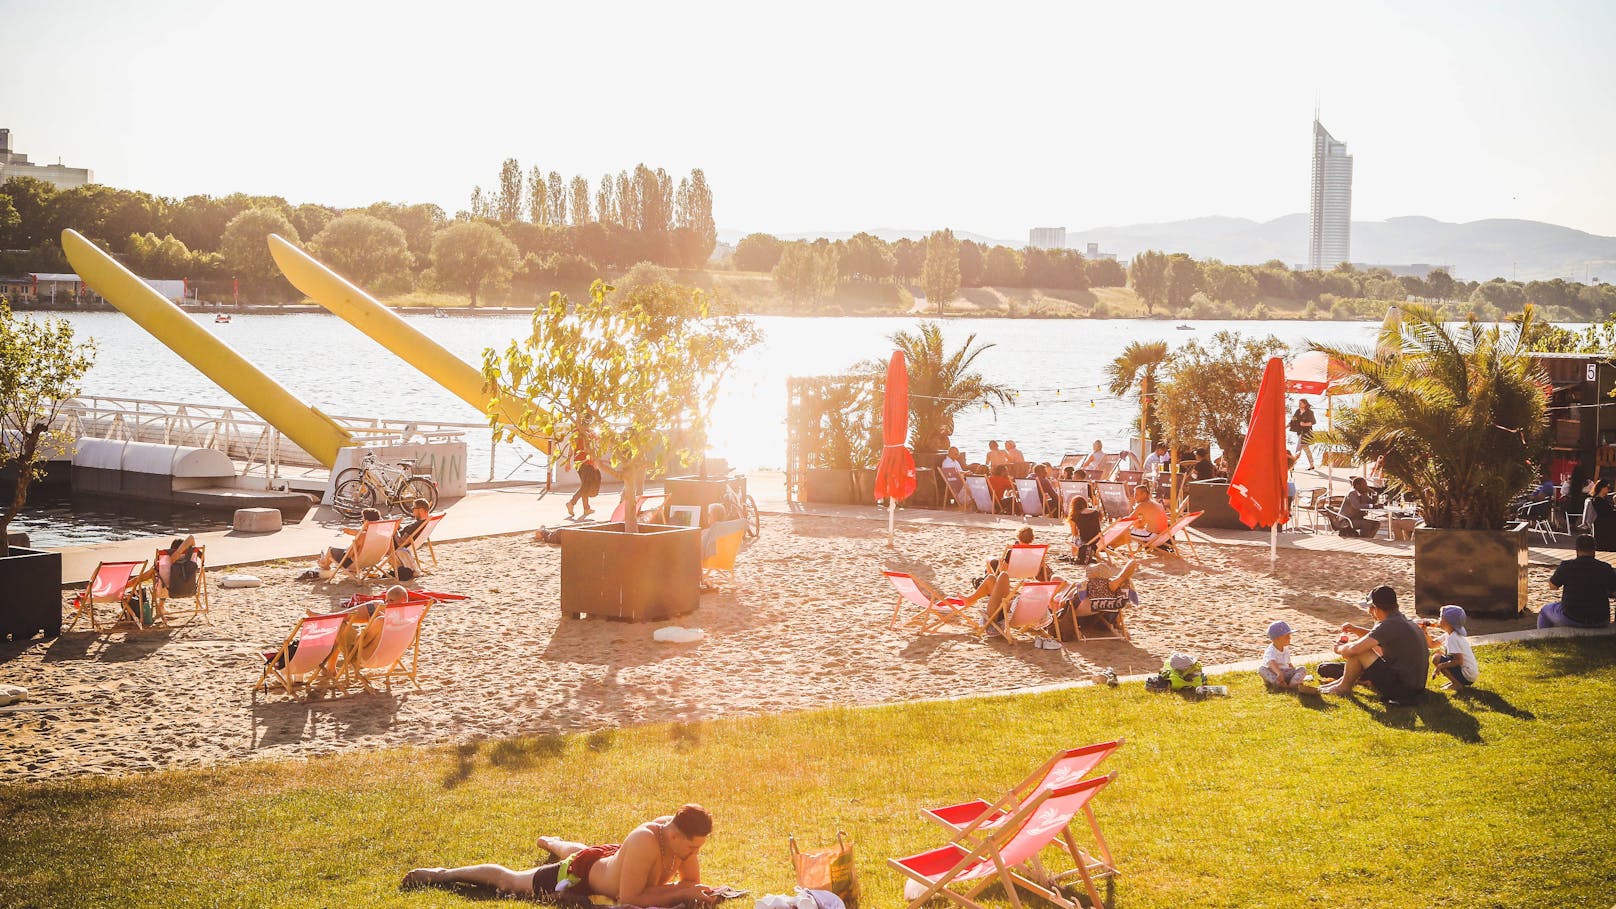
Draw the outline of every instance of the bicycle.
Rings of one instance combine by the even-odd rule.
[[[722,501],[729,514],[740,516],[744,523],[744,534],[747,541],[756,540],[761,534],[760,513],[754,498],[746,492],[746,476],[740,475],[726,485]]]
[[[332,505],[344,517],[350,519],[359,518],[365,508],[376,508],[385,514],[395,513],[408,514],[415,499],[424,499],[428,504],[428,510],[435,508],[439,492],[432,478],[414,475],[415,459],[403,459],[394,466],[380,461],[373,452],[366,452],[362,466],[347,469],[338,474]]]

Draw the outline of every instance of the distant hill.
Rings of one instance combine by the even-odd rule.
[[[1404,216],[1381,221],[1354,221],[1351,242],[1354,263],[1403,265],[1421,263],[1452,266],[1454,276],[1468,281],[1514,276],[1521,280],[1560,278],[1581,281],[1589,277],[1616,282],[1616,239],[1543,222],[1512,219],[1490,219],[1465,223],[1445,222],[1422,216]],[[1293,267],[1306,261],[1306,215],[1294,214],[1263,222],[1240,218],[1213,216],[1163,223],[1100,227],[1068,232],[1068,245],[1081,249],[1089,242],[1125,260],[1147,249],[1188,253],[1197,258],[1215,258],[1231,264],[1256,264],[1275,258]],[[885,240],[924,237],[929,231],[885,228],[869,231]],[[1022,246],[1026,242],[957,231],[955,236],[984,243]],[[848,238],[853,232],[806,232],[778,235],[785,239]],[[720,238],[734,243],[742,234],[732,231],[720,231]]]

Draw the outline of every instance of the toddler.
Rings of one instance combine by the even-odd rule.
[[[1479,677],[1479,666],[1468,638],[1466,627],[1467,614],[1462,607],[1455,605],[1444,605],[1434,626],[1424,622],[1428,646],[1440,651],[1433,656],[1432,662],[1436,673],[1448,679],[1441,690],[1461,691],[1476,682]]]
[[[1275,621],[1267,628],[1269,643],[1262,657],[1262,663],[1257,672],[1270,687],[1284,689],[1303,690],[1311,686],[1312,678],[1303,667],[1294,666],[1291,659],[1290,646],[1293,631],[1285,621]]]

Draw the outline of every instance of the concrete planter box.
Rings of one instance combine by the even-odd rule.
[[[664,480],[664,489],[667,506],[692,506],[700,509],[701,518],[700,523],[704,526],[708,523],[706,517],[706,506],[722,501],[728,487],[735,483],[737,494],[742,478],[730,479],[722,477],[703,479],[697,476],[686,476],[682,477],[669,477]]]
[[[597,616],[638,622],[663,620],[693,612],[699,604],[701,530],[694,528],[641,524],[630,535],[622,522],[561,529],[560,533],[561,553],[561,610],[564,616]]]
[[[0,610],[0,639],[26,640],[38,633],[50,639],[60,635],[62,623],[62,561],[60,553],[9,546],[6,555],[0,558]]]
[[[1247,530],[1251,529],[1241,521],[1238,514],[1229,503],[1228,494],[1230,485],[1227,479],[1190,481],[1183,485],[1184,495],[1183,512],[1204,511],[1203,515],[1195,522],[1198,527]],[[1256,529],[1266,529],[1269,525],[1260,523]]]
[[[1460,530],[1419,528],[1414,531],[1415,555],[1415,610],[1419,615],[1435,616],[1444,604],[1456,604],[1465,608],[1468,614],[1493,618],[1514,618],[1526,609],[1528,590],[1528,537],[1526,531]]]
[[[852,472],[847,469],[810,468],[804,471],[802,493],[804,502],[822,504],[852,504],[854,500],[854,492]]]

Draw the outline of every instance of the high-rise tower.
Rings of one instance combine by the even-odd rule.
[[[1345,143],[1335,140],[1316,118],[1313,123],[1313,144],[1309,225],[1308,268],[1327,271],[1340,263],[1350,261],[1351,196],[1353,160]]]

